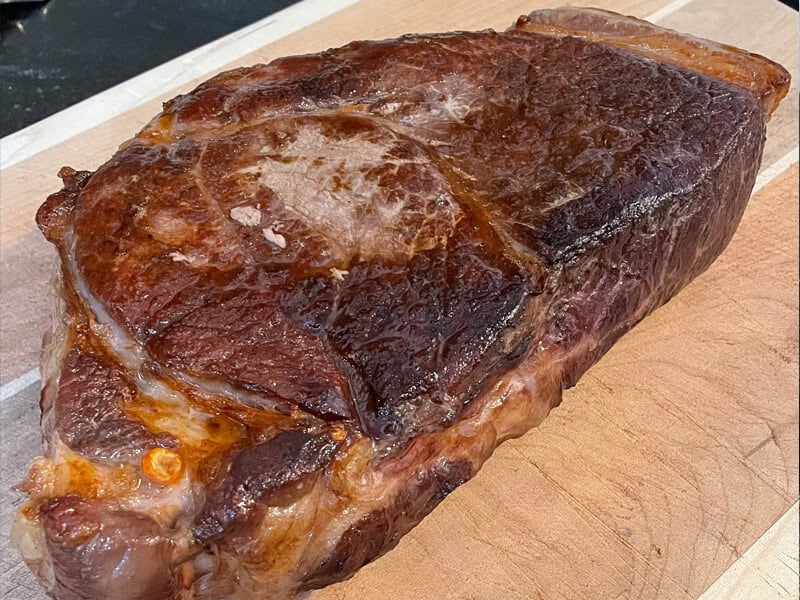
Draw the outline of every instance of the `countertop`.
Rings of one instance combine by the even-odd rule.
[[[110,2],[96,0],[50,0],[46,2],[0,4],[0,78],[3,109],[0,120],[0,137],[29,125],[58,111],[182,54],[263,18],[291,4],[294,0],[121,0]]]

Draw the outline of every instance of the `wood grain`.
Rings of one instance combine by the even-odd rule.
[[[756,581],[781,552],[796,553],[785,541],[792,528],[790,518],[746,552],[794,504],[798,495],[798,170],[795,164],[755,193],[734,241],[712,268],[624,338],[578,384],[539,429],[502,446],[473,481],[457,490],[392,552],[366,568],[349,581],[310,595],[313,600],[539,599],[543,600],[696,599],[733,564],[733,573],[719,580],[703,599],[798,597],[792,588],[785,597]],[[49,317],[52,253],[33,226],[33,213],[46,195],[59,187],[54,174],[62,164],[94,169],[156,112],[161,101],[191,87],[165,89],[157,98],[0,172],[0,335],[3,342],[0,385],[35,367],[41,333]],[[230,66],[266,61],[281,55],[313,51],[355,39],[389,37],[405,32],[506,27],[525,11],[562,4],[564,0],[481,2],[360,0],[357,4],[243,57]],[[664,7],[662,25],[751,49],[782,62],[797,78],[797,15],[774,0],[696,0],[676,3],[659,0],[607,0],[596,5],[643,17]],[[2,469],[0,473],[0,530],[6,533],[18,495],[7,489],[23,475],[25,461],[39,451],[37,384],[0,403]],[[796,83],[770,123],[763,168],[775,163],[798,145],[798,96]],[[0,540],[0,599],[35,600],[45,598],[2,536]],[[786,587],[786,572],[772,578]]]

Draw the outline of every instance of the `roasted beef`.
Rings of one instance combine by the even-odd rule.
[[[30,497],[16,519],[14,537],[25,559],[57,600],[283,599],[345,578],[392,547],[451,491],[472,477],[498,444],[539,424],[567,388],[623,334],[709,266],[728,243],[742,215],[759,167],[768,117],[788,88],[789,74],[761,56],[670,32],[635,19],[595,10],[564,9],[532,13],[506,32],[461,32],[352,43],[341,48],[226,72],[165,104],[163,111],[94,173],[63,168],[64,188],[47,199],[36,219],[60,255],[59,309],[45,346],[41,405],[44,450],[21,487]]]

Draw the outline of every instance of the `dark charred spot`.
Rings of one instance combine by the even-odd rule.
[[[330,346],[338,354],[340,367],[348,374],[352,393],[364,431],[375,438],[411,435],[421,430],[442,428],[453,422],[467,403],[479,393],[485,383],[522,357],[524,330],[518,329],[530,290],[526,273],[510,262],[489,254],[480,245],[457,239],[445,250],[434,250],[417,256],[404,268],[374,265],[358,266],[352,269],[338,296],[338,308],[326,330]]]
[[[349,185],[343,181],[341,177],[337,175],[333,175],[333,181],[334,185],[333,187],[333,191],[336,192],[343,190],[349,190],[351,189]]]

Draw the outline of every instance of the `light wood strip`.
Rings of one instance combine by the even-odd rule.
[[[757,177],[752,194],[754,195],[798,161],[800,157],[800,148],[797,145],[774,163],[761,171]]]
[[[38,367],[35,367],[21,376],[0,387],[0,402],[3,402],[32,385],[40,381],[40,376]]]
[[[774,525],[701,596],[699,600],[747,600],[760,599],[783,600],[797,600],[800,596],[800,568],[798,538],[799,523],[797,502]]]
[[[645,17],[645,19],[653,23],[660,23],[669,15],[681,9],[691,2],[693,0],[674,0]]]

